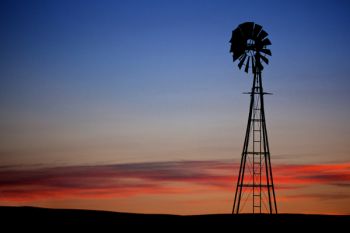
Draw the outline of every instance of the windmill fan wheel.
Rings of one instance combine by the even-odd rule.
[[[270,49],[267,48],[268,45],[271,45],[271,41],[267,37],[268,33],[262,29],[262,26],[253,22],[246,22],[239,25],[236,29],[232,31],[232,36],[230,42],[231,44],[230,51],[233,57],[233,61],[239,60],[238,66],[240,70],[244,65],[244,69],[247,74],[250,68],[251,68],[252,73],[262,72],[263,68],[262,61],[267,65],[269,61],[267,57],[272,55]]]

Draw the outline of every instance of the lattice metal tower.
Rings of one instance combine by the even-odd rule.
[[[277,213],[277,208],[270,156],[269,144],[265,119],[264,102],[264,94],[270,94],[263,91],[262,80],[261,74],[263,69],[261,61],[268,64],[268,60],[267,55],[271,56],[271,51],[266,47],[272,44],[267,37],[268,34],[263,30],[261,26],[252,22],[241,23],[232,33],[230,53],[231,52],[233,56],[233,61],[239,60],[238,66],[240,69],[244,66],[247,73],[251,69],[253,76],[253,83],[251,92],[247,93],[251,96],[248,120],[243,148],[233,207],[232,213],[242,213],[246,212],[259,213]]]

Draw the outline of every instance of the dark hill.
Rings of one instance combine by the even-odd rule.
[[[238,215],[224,214],[202,215],[185,216],[173,215],[151,214],[136,214],[88,210],[54,209],[27,207],[0,207],[0,214],[2,229],[10,227],[14,231],[18,229],[35,230],[44,230],[48,232],[51,230],[71,230],[72,228],[81,230],[102,229],[113,229],[118,230],[123,229],[136,230],[134,229],[149,230],[161,230],[165,232],[177,230],[184,230],[188,229],[199,230],[215,230],[215,232],[234,231],[237,229],[245,229],[249,230],[253,229],[290,230],[300,230],[311,227],[313,229],[347,229],[350,223],[350,216],[320,215],[287,214],[269,215],[256,215],[246,214]]]

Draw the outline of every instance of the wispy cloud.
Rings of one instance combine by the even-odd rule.
[[[88,166],[73,166],[30,169],[7,167],[0,168],[0,200],[13,202],[75,197],[84,198],[105,198],[136,195],[158,194],[191,193],[216,189],[217,190],[232,192],[235,185],[239,164],[226,160],[215,160],[210,161],[177,161],[121,164]],[[291,165],[275,164],[273,168],[276,186],[279,189],[294,189],[306,184],[324,184],[350,187],[350,162],[340,164],[302,165]]]
[[[348,199],[350,198],[350,194],[334,193],[310,193],[312,194],[307,194],[289,195],[284,198],[288,199],[316,199],[324,201],[331,200]]]
[[[276,174],[275,178],[277,183],[288,184],[325,184],[343,186],[350,184],[350,163],[339,163],[337,164],[318,164],[296,165],[284,165],[280,164],[274,167],[274,171]]]

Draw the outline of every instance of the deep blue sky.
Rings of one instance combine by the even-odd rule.
[[[277,154],[309,154],[311,158],[325,148],[315,149],[320,144],[332,151],[335,147],[339,159],[343,161],[349,151],[347,143],[350,138],[349,109],[350,86],[349,75],[350,8],[348,1],[175,1],[0,1],[0,74],[1,80],[0,93],[1,159],[3,163],[35,163],[44,159],[48,163],[77,161],[71,158],[77,156],[81,162],[157,160],[197,158],[228,157],[240,151],[248,107],[248,97],[240,94],[250,88],[251,78],[236,67],[228,51],[231,32],[237,25],[245,21],[253,21],[262,25],[270,35],[272,55],[269,66],[263,71],[265,89],[275,94],[267,99],[267,117]],[[87,150],[93,154],[86,157]]]

